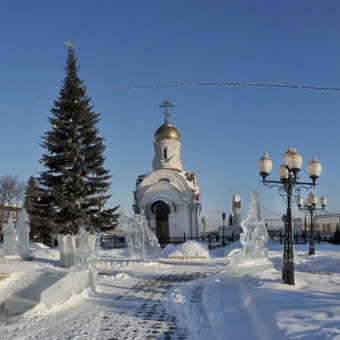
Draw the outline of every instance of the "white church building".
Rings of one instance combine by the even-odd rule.
[[[136,215],[143,211],[148,222],[149,227],[156,235],[161,245],[169,243],[183,242],[184,238],[189,239],[194,239],[200,236],[200,217],[201,205],[200,192],[197,182],[196,173],[183,171],[180,156],[181,145],[179,132],[174,126],[169,123],[167,108],[173,105],[166,101],[159,107],[164,107],[165,122],[156,131],[154,135],[154,147],[153,172],[138,176],[134,193],[134,203],[133,208]]]

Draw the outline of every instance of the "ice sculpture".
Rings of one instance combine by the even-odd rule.
[[[73,236],[69,234],[65,235],[58,234],[57,237],[59,248],[60,254],[60,258],[61,266],[64,267],[70,267],[74,264],[73,247]]]
[[[237,253],[232,254],[230,257],[230,263],[227,267],[226,271],[228,276],[233,277],[241,277],[248,274],[273,268],[273,264],[268,259],[268,251],[266,247],[266,244],[269,238],[265,223],[261,218],[259,199],[259,193],[255,189],[252,193],[252,197],[248,206],[247,217],[241,224],[243,232],[240,237],[240,240],[243,245],[243,249]]]
[[[23,208],[20,213],[18,222],[17,223],[16,232],[18,236],[18,242],[17,249],[18,253],[21,257],[25,258],[29,257],[29,236],[30,230],[29,221],[29,217],[25,208]]]
[[[81,294],[82,290],[90,286],[96,286],[97,282],[98,272],[91,270],[78,270],[77,266],[75,266],[70,269],[70,272],[41,293],[41,297],[40,302],[44,303],[49,309],[52,305],[59,302],[64,301],[74,294]]]
[[[4,235],[4,255],[6,256],[17,255],[16,235],[15,228],[15,227],[12,221],[12,218],[9,218],[7,224],[5,224],[3,229]]]
[[[84,229],[86,228],[80,228],[77,235],[74,239],[74,264],[79,266],[83,270],[94,269],[94,259],[98,256],[99,250],[100,233],[91,234]]]
[[[255,189],[252,193],[252,198],[249,204],[248,209],[248,215],[246,219],[240,223],[243,231],[240,237],[240,240],[243,245],[243,250],[245,254],[252,258],[260,258],[267,257],[268,251],[266,247],[266,244],[269,239],[268,233],[266,229],[265,222],[261,218],[260,208],[259,201],[259,193]]]
[[[132,257],[153,258],[161,256],[161,248],[157,239],[155,235],[147,226],[147,221],[142,210],[140,215],[129,216],[121,212],[119,219],[119,221],[122,225],[125,235],[127,244],[129,251],[129,255]]]
[[[99,249],[100,243],[101,233],[95,231],[94,230],[92,235],[90,232],[86,231],[85,227],[81,226],[80,226],[78,231],[78,235],[83,236],[90,237],[90,241],[89,239],[88,241],[90,245],[91,251],[92,252],[94,253],[94,257],[98,257],[99,255]]]
[[[41,299],[41,293],[53,285],[65,275],[65,273],[57,273],[45,272],[40,275],[34,281],[24,288],[16,292],[7,299],[2,305],[5,316],[11,317],[20,315],[37,305]]]
[[[60,253],[60,259],[62,267],[70,267],[74,265],[78,265],[81,270],[93,269],[93,263],[94,259],[98,256],[99,250],[100,233],[91,234],[85,230],[82,226],[79,231],[77,236],[67,235],[58,235],[58,241]]]

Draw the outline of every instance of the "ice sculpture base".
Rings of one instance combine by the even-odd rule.
[[[27,287],[17,292],[8,299],[3,303],[4,309],[4,315],[12,317],[13,316],[17,316],[22,314],[28,310],[32,308],[40,302],[41,294],[42,291],[46,290],[46,288],[52,285],[62,277],[65,275],[62,273],[43,273],[34,281]]]
[[[80,266],[73,266],[68,274],[66,275],[44,291],[42,292],[40,301],[49,309],[53,304],[67,300],[70,297],[74,294],[79,294],[86,288],[92,286],[96,286],[98,273],[92,270],[81,270]]]
[[[234,278],[240,278],[247,275],[273,269],[273,267],[274,267],[272,262],[266,258],[259,258],[261,259],[256,259],[250,260],[248,259],[241,263],[236,263],[231,261],[231,262],[226,268],[226,273],[227,277]],[[236,254],[235,256],[238,255],[242,255],[240,254]]]
[[[58,234],[57,236],[60,254],[60,261],[61,267],[66,268],[82,263],[86,267],[91,267],[93,258],[97,257],[99,252],[99,245],[100,235],[99,233],[91,234],[84,230],[80,230],[81,235],[74,236],[69,234],[65,235]]]

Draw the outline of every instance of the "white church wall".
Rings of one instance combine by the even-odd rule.
[[[174,186],[170,184],[166,183],[158,183],[141,189],[141,204],[145,206],[147,205],[151,205],[158,200],[162,200],[167,203],[171,211],[176,212],[176,206],[180,204],[187,203],[185,199],[179,190]]]
[[[193,190],[185,190],[182,192],[175,186],[171,183],[161,182],[150,184],[150,179],[146,178],[140,186],[140,190],[136,192],[136,196],[139,202],[139,207],[145,211],[148,221],[150,229],[155,232],[156,227],[155,224],[155,218],[151,209],[152,204],[158,201],[162,201],[168,205],[170,209],[169,220],[169,238],[184,238],[184,233],[187,238],[195,238],[199,237],[198,226],[197,209],[192,207],[193,197],[194,193]]]
[[[176,206],[176,211],[170,211],[168,216],[169,220],[168,219],[169,231],[169,238],[184,239],[184,232],[187,237],[192,237],[189,230],[187,230],[187,226],[189,225],[188,220],[188,213],[186,208],[181,208],[180,206]],[[145,212],[147,208],[149,213],[145,215],[148,221],[148,227],[154,232],[156,232],[156,224],[155,217],[151,210],[151,204],[149,207],[145,207]],[[167,204],[163,197],[158,197],[156,201],[162,201]]]
[[[166,183],[170,184],[178,189],[183,195],[187,191],[191,193],[193,189],[189,185],[188,181],[185,178],[184,173],[175,171],[162,169],[163,170],[157,170],[151,173],[150,175],[146,176],[140,184],[139,189],[142,190],[148,186],[157,184],[158,183]]]
[[[179,208],[176,213],[171,216],[172,224],[171,233],[170,237],[181,239],[184,239],[184,233],[188,236],[187,232],[186,227],[188,224],[188,220],[186,210],[182,208],[184,207],[179,207]]]
[[[182,163],[179,156],[180,154],[180,150],[181,146],[180,142],[176,141],[162,140],[154,142],[154,147],[155,155],[153,161],[153,170],[164,169],[175,169],[182,170]],[[165,147],[167,150],[167,158],[164,158],[164,151]]]

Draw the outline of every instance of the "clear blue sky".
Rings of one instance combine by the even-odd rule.
[[[41,136],[50,128],[46,118],[58,94],[63,79],[67,47],[64,42],[73,41],[80,68],[79,76],[89,87],[108,86],[112,87],[210,81],[298,84],[340,88],[340,1],[204,1],[196,0],[176,1],[111,1],[107,0],[47,1],[2,0],[0,6],[1,58],[0,99],[0,175],[13,174],[23,181],[38,173],[40,166],[36,164],[42,155]],[[222,212],[230,213],[233,190],[241,194],[244,217],[252,189],[259,190],[264,216],[277,218],[283,214],[285,206],[276,190],[262,187],[257,170],[257,162],[264,152],[268,152],[274,163],[271,179],[278,179],[278,168],[282,162],[282,156],[289,146],[295,146],[304,158],[301,180],[308,180],[306,166],[315,154],[324,167],[315,193],[320,197],[323,193],[327,198],[329,212],[339,211],[340,178],[340,135],[340,93],[304,90],[234,87],[184,87],[128,91],[87,90],[97,111],[103,113],[99,127],[102,135],[106,140],[106,166],[112,173],[111,205],[121,204],[122,209],[131,214],[136,176],[152,170],[153,146],[153,134],[163,121],[162,111],[158,106],[166,99],[173,103],[170,120],[181,133],[183,167],[187,171],[197,171],[202,197],[202,216],[206,216],[209,225],[220,221]],[[295,206],[293,212],[295,216],[300,216]]]

